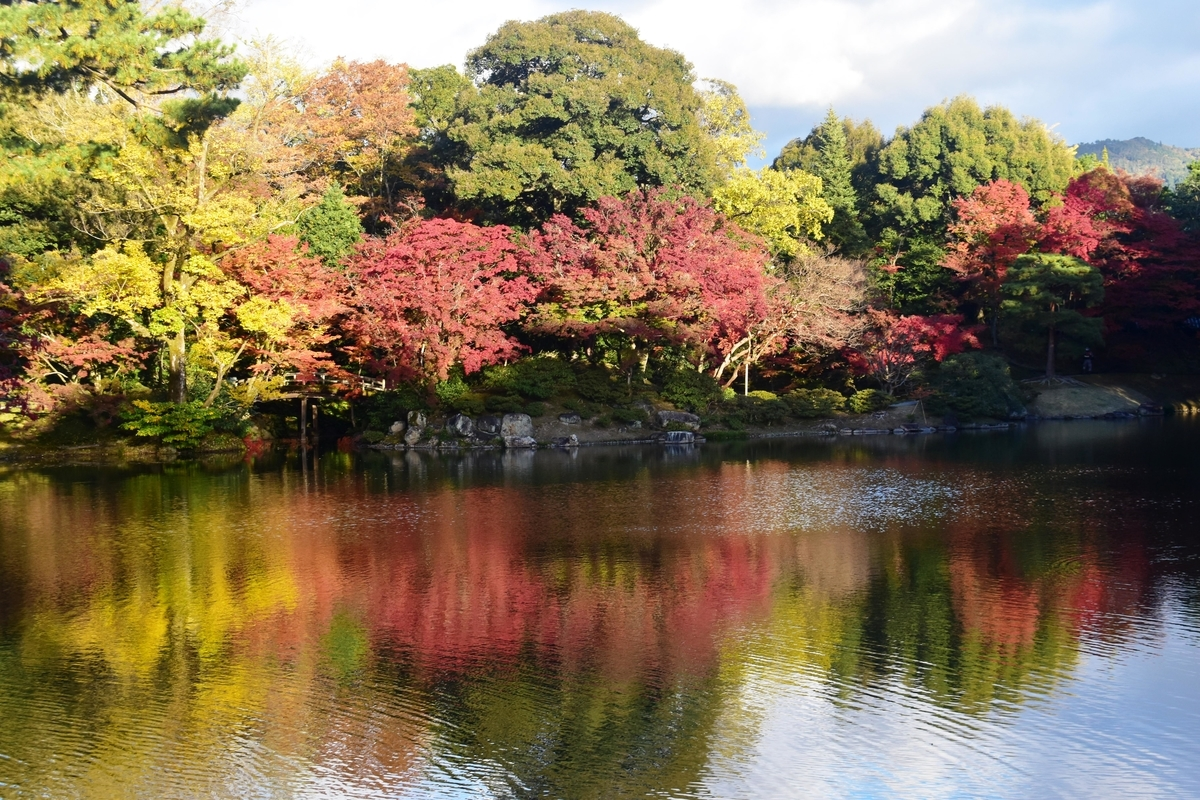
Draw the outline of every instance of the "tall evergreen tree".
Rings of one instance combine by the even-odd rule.
[[[1190,163],[1188,177],[1182,181],[1173,189],[1166,193],[1166,204],[1170,213],[1181,222],[1185,230],[1192,232],[1200,232],[1200,161]]]
[[[346,200],[341,185],[334,183],[327,190],[318,204],[305,212],[298,221],[300,239],[308,245],[311,253],[319,257],[328,265],[332,266],[351,253],[363,235],[363,227],[356,211]]]
[[[833,220],[825,228],[826,237],[842,252],[856,253],[865,249],[868,243],[865,231],[859,218],[857,193],[852,182],[852,167],[847,149],[847,143],[844,126],[831,106],[824,121],[814,132],[818,154],[814,164],[814,173],[823,180],[823,197],[834,210]]]

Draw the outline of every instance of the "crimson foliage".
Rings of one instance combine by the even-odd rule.
[[[615,335],[648,345],[680,345],[718,354],[733,346],[766,311],[765,272],[768,256],[762,243],[726,221],[721,215],[690,197],[674,198],[663,190],[634,191],[624,198],[601,197],[595,208],[584,209],[581,225],[557,214],[531,237],[535,271],[542,282],[538,305],[527,326],[535,332],[591,344],[599,337]]]
[[[424,380],[446,380],[455,364],[469,374],[485,366],[517,356],[524,348],[503,329],[519,320],[538,291],[527,274],[528,253],[507,226],[484,227],[447,219],[422,220],[386,238],[369,240],[349,262],[347,270],[352,286],[353,311],[345,326],[357,360],[397,378]]]

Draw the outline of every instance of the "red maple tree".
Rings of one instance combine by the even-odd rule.
[[[766,312],[765,269],[769,255],[762,243],[726,221],[721,215],[690,197],[673,198],[666,189],[635,191],[624,198],[602,197],[594,208],[584,209],[581,225],[559,214],[553,217],[531,236],[536,270],[543,284],[538,305],[527,326],[535,332],[591,343],[601,335],[619,335],[650,346],[665,344],[684,345],[719,356],[734,346]]]
[[[1077,256],[1096,266],[1104,276],[1105,301],[1091,312],[1104,318],[1108,333],[1168,333],[1190,316],[1200,312],[1200,278],[1195,267],[1200,260],[1200,240],[1188,234],[1162,207],[1162,182],[1154,178],[1130,175],[1101,167],[1074,178],[1068,186],[1061,206],[1050,208],[1039,233],[1039,249]],[[1129,361],[1145,356],[1145,343],[1127,345],[1120,347]]]
[[[997,323],[1002,295],[1001,289],[1008,270],[1019,256],[1028,252],[1037,237],[1038,226],[1030,206],[1030,197],[1022,185],[1004,180],[978,186],[970,196],[957,199],[954,203],[955,220],[948,229],[952,240],[944,265],[969,284],[968,297],[978,303],[986,312],[992,332],[993,345],[997,344]]]
[[[282,368],[296,369],[304,379],[312,379],[319,372],[337,374],[342,371],[334,361],[327,347],[337,339],[336,324],[349,310],[348,299],[349,283],[344,273],[328,266],[319,257],[311,256],[295,237],[271,236],[265,241],[255,243],[229,254],[221,263],[226,272],[249,290],[249,297],[285,302],[292,312],[287,344],[281,347],[249,346],[258,360],[257,373]]]
[[[347,271],[352,284],[353,312],[345,325],[359,360],[395,377],[446,380],[455,364],[470,374],[484,366],[517,356],[524,348],[502,328],[519,320],[538,291],[527,274],[527,250],[515,240],[512,230],[504,226],[484,227],[447,219],[420,221],[385,238],[368,240],[349,261]]]
[[[871,309],[866,313],[872,325],[864,335],[862,344],[847,355],[852,366],[875,379],[887,393],[893,395],[910,381],[922,364],[932,360],[939,362],[970,347],[978,347],[978,341],[974,334],[962,327],[962,317],[958,315],[902,316],[889,311]]]

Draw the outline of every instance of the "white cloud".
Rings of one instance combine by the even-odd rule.
[[[927,106],[963,92],[1060,125],[1064,135],[1077,140],[1144,135],[1190,146],[1200,145],[1200,74],[1195,69],[1199,53],[1191,35],[1200,25],[1200,5],[1188,0],[838,0],[598,0],[585,4],[564,0],[460,0],[451,5],[422,1],[345,0],[333,5],[312,0],[248,0],[237,27],[243,36],[272,33],[299,45],[320,64],[340,55],[362,60],[380,57],[417,66],[464,63],[465,55],[507,20],[535,18],[581,5],[620,14],[654,44],[679,50],[695,64],[698,76],[723,78],[736,84],[760,120],[772,120],[770,143],[802,132],[795,125],[812,122],[829,103],[854,116],[871,116],[884,130],[911,121]]]
[[[948,3],[943,0],[884,0],[880,2],[854,2],[850,0],[806,0],[788,3],[754,0],[731,10],[728,4],[690,2],[686,0],[661,0],[627,15],[647,40],[685,52],[702,74],[718,76],[736,83],[749,103],[780,106],[835,103],[869,88],[869,78],[895,65],[907,63],[911,54],[955,28],[977,4],[971,0]]]

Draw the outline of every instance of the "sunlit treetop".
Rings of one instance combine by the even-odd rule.
[[[570,214],[604,196],[623,196],[637,187],[676,186],[704,195],[717,175],[712,143],[701,128],[697,114],[701,104],[690,65],[679,53],[645,44],[631,27],[611,14],[571,11],[531,22],[508,22],[468,57],[467,70],[479,91],[464,101],[447,132],[457,151],[448,173],[460,202],[477,205],[487,219],[531,227],[559,212]]]
[[[231,91],[247,71],[242,64],[232,58],[233,48],[214,39],[201,38],[207,23],[179,6],[171,5],[148,15],[137,0],[69,0],[65,2],[27,1],[0,4],[0,78],[6,87],[64,91],[78,82],[103,84],[136,104],[135,94],[155,96]]]
[[[748,110],[733,84],[715,79],[708,79],[703,82],[707,85],[701,92],[702,103],[699,114],[701,125],[706,134],[712,139],[718,168],[727,176],[732,175],[735,170],[745,166],[748,158],[753,155],[761,156],[765,154],[761,146],[765,135],[753,128]]]

